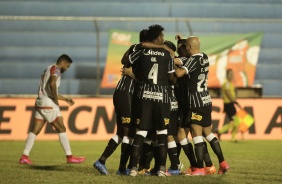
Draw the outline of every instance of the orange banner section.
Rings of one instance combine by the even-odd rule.
[[[116,128],[116,118],[113,105],[112,98],[75,98],[75,105],[69,106],[63,102],[60,103],[61,110],[68,135],[70,140],[108,140],[115,134]],[[282,140],[282,99],[239,99],[238,101],[243,108],[251,115],[254,117],[255,122],[244,135],[244,139]],[[34,122],[34,105],[35,99],[27,98],[22,99],[14,98],[0,98],[0,140],[25,140],[29,130]],[[228,122],[223,112],[223,103],[221,99],[213,99],[213,111],[212,115],[213,125],[213,130],[222,127],[223,123]],[[58,140],[58,136],[55,130],[48,123],[38,136],[36,140]],[[223,140],[231,140],[231,134],[225,134],[221,136]],[[240,139],[241,136],[239,132],[236,138]]]

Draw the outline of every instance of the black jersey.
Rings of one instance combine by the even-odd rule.
[[[188,88],[187,95],[189,102],[189,109],[193,110],[197,110],[206,113],[210,113],[212,103],[210,94],[207,87],[208,83],[209,62],[208,57],[207,55],[203,53],[199,53],[192,56],[188,59],[187,60],[182,67],[186,69],[187,73],[186,77],[188,78],[188,82],[187,84]]]
[[[115,90],[118,90],[128,92],[132,94],[134,90],[134,84],[135,82],[130,76],[124,75],[123,74],[117,85]],[[133,53],[135,48],[136,44],[132,45],[131,45],[129,49],[129,54]],[[125,66],[125,65],[122,67],[128,67],[126,68],[132,67],[131,64],[129,64]]]
[[[135,64],[138,68],[135,69],[138,71],[137,76],[140,82],[140,86],[138,90],[138,96],[140,99],[144,99],[156,101],[160,102],[169,103],[170,101],[170,96],[171,92],[169,79],[168,77],[168,73],[174,73],[174,63],[173,59],[168,51],[161,49],[153,48],[155,49],[142,49],[134,51],[130,56],[130,63]]]

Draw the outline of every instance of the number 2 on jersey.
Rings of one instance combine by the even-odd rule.
[[[207,76],[205,74],[201,74],[198,76],[198,80],[199,80],[197,84],[197,90],[198,92],[202,92],[207,90]]]
[[[148,75],[148,79],[152,79],[153,80],[153,84],[157,84],[158,72],[158,64],[154,64],[151,69]]]

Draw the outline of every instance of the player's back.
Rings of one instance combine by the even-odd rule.
[[[173,65],[171,61],[172,59],[169,52],[163,49],[144,49],[141,54],[140,57],[140,69],[141,74],[140,78],[141,82],[145,83],[152,87],[155,86],[166,86],[170,85],[168,75],[169,71],[171,71],[174,69],[169,65]]]
[[[137,62],[138,68],[137,67],[138,72],[137,77],[140,81],[139,92],[139,98],[144,98],[153,100],[168,101],[171,93],[170,89],[169,74],[174,72],[173,64],[173,60],[171,57],[169,52],[163,49],[141,49],[135,56],[133,61],[135,65]]]
[[[211,99],[207,86],[208,82],[209,64],[208,58],[206,54],[202,53],[200,53],[195,55],[191,56],[185,64],[185,66],[189,72],[188,77],[188,93],[187,95],[190,102],[190,108],[193,109],[200,109],[204,107],[211,107]]]

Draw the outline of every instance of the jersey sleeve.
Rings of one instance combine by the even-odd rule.
[[[131,64],[133,64],[137,62],[140,56],[141,50],[135,50],[134,52],[129,55],[129,60]]]
[[[59,77],[61,74],[59,67],[58,69],[55,65],[51,67],[50,72],[50,76],[54,76]]]
[[[133,51],[134,53],[134,51],[142,49],[142,43],[141,42],[134,45],[133,46],[132,52]]]
[[[186,74],[188,74],[192,72],[196,69],[196,66],[197,62],[196,62],[194,57],[190,57],[181,68],[184,68],[186,70]]]

